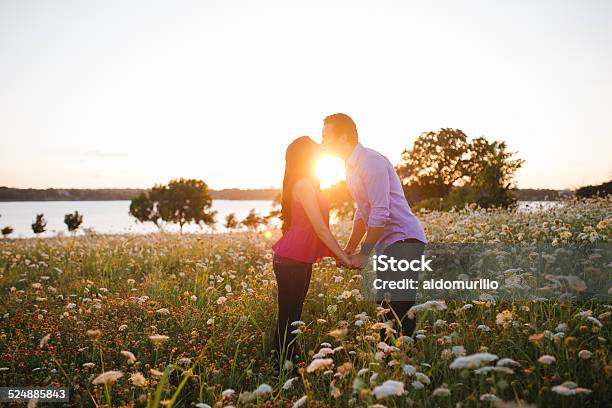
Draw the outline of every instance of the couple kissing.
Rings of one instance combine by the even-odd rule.
[[[326,257],[335,257],[337,265],[352,268],[363,268],[373,253],[408,261],[420,258],[427,241],[421,224],[411,210],[405,197],[401,183],[391,162],[383,155],[360,144],[357,129],[353,120],[347,114],[337,113],[324,118],[321,146],[307,136],[298,137],[287,147],[281,200],[282,236],[273,246],[273,268],[277,282],[278,317],[274,337],[274,346],[279,356],[284,360],[293,360],[298,353],[295,346],[296,336],[290,323],[300,320],[303,304],[309,287],[313,264]],[[346,168],[346,182],[356,206],[351,235],[345,247],[341,247],[329,229],[329,204],[321,191],[318,180],[315,175],[315,163],[323,151],[344,160]],[[376,303],[389,311],[381,317],[386,321],[392,321],[397,335],[412,336],[416,325],[415,319],[407,318],[406,313],[415,302],[415,292],[388,297],[376,296]],[[384,331],[380,333],[383,341],[392,341]],[[414,274],[409,277],[418,279]]]

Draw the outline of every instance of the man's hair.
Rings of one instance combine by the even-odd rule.
[[[335,131],[339,133],[345,133],[349,142],[357,144],[358,140],[358,134],[356,126],[353,120],[347,115],[343,113],[337,113],[327,116],[324,120],[324,125],[333,125]]]

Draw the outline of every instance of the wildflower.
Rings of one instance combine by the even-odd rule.
[[[328,347],[322,347],[319,351],[319,352],[312,356],[315,359],[323,358],[330,354],[334,354],[334,350]]]
[[[136,361],[136,357],[135,356],[132,352],[124,350],[120,352],[128,361],[128,364],[132,364]]]
[[[228,398],[232,397],[235,393],[235,390],[231,389],[227,389],[223,391],[222,392],[221,394],[222,398]]]
[[[544,337],[544,333],[537,333],[539,334],[534,334],[529,336],[528,339],[529,341],[535,345],[538,345]]]
[[[377,399],[382,399],[393,395],[400,396],[404,394],[404,383],[398,381],[392,380],[387,380],[381,385],[374,388],[373,393]]]
[[[506,324],[512,322],[513,318],[513,317],[512,313],[508,310],[504,310],[504,311],[496,315],[496,324],[501,325]]]
[[[394,346],[391,346],[384,342],[379,342],[377,346],[383,353],[388,353],[393,352],[400,351],[400,349]]]
[[[68,303],[66,306],[66,308],[71,309],[75,308],[76,306],[77,308],[77,305],[73,303]]]
[[[192,302],[196,302],[198,298],[197,297],[196,295],[191,295],[190,299]]]
[[[298,408],[302,406],[306,403],[307,399],[307,398],[306,394],[299,399],[292,405],[292,408]]]
[[[556,361],[555,357],[548,355],[542,355],[538,360],[538,362],[544,365],[550,365],[556,362]]]
[[[161,377],[163,374],[164,373],[154,368],[153,367],[150,371],[151,375],[155,376],[156,377]]]
[[[494,366],[485,366],[478,369],[474,370],[474,373],[478,375],[485,375],[491,372],[496,372],[506,374],[514,374],[514,371],[508,367],[500,366],[492,367]]]
[[[130,376],[130,382],[134,385],[140,387],[145,387],[148,383],[148,382],[145,378],[142,373],[138,372],[134,373]]]
[[[409,375],[414,375],[416,372],[416,368],[413,366],[408,364],[404,364],[402,368],[403,373]]]
[[[50,334],[47,334],[40,340],[39,347],[42,348],[46,345],[49,340],[50,340],[51,336]]]
[[[267,394],[272,392],[273,390],[271,386],[267,384],[263,383],[265,384],[261,384],[254,392],[254,394],[259,396]]]
[[[332,331],[328,332],[328,335],[337,339],[344,337],[347,333],[349,331],[345,328],[337,328],[339,329],[330,330]]]
[[[410,308],[407,313],[407,317],[410,319],[414,318],[416,313],[421,311],[432,310],[446,310],[447,308],[445,301],[433,300],[421,304],[415,305]]]
[[[108,371],[101,374],[95,378],[92,382],[92,384],[97,385],[103,384],[104,385],[109,385],[115,382],[124,375],[123,374],[123,373],[119,371]]]
[[[307,368],[307,372],[309,373],[325,368],[332,366],[333,366],[333,360],[330,358],[325,358],[323,359],[317,359],[313,360]]]
[[[432,396],[433,398],[440,397],[446,397],[450,396],[451,392],[446,386],[442,386],[442,387],[437,388],[432,392]]]
[[[353,366],[352,363],[348,362],[345,362],[337,368],[337,373],[342,377],[346,376],[349,373],[353,370]]]
[[[588,350],[581,350],[578,354],[579,358],[584,359],[590,359],[592,356],[592,352]]]
[[[92,338],[96,338],[100,336],[101,336],[102,333],[101,330],[97,329],[91,329],[86,331],[86,333],[88,337]]]
[[[488,393],[487,393],[480,395],[480,400],[482,401],[491,402],[495,402],[500,401],[500,397],[499,399],[495,394]]]
[[[589,316],[585,319],[593,323],[599,327],[599,328],[603,327],[603,325],[597,318],[590,316]]]
[[[519,363],[512,359],[508,358],[503,358],[498,361],[497,360],[496,366],[500,367],[513,366],[520,366],[520,363]]]
[[[566,346],[569,348],[573,348],[577,346],[578,345],[578,341],[576,337],[572,336],[568,336],[564,341]]]
[[[150,335],[149,338],[152,342],[155,347],[156,347],[164,343],[168,340],[169,340],[169,336],[165,335],[153,334],[155,335]]]
[[[452,354],[453,354],[458,357],[463,356],[467,353],[466,352],[465,348],[461,345],[456,345],[458,346],[453,346],[451,350]]]
[[[161,308],[157,310],[156,313],[163,315],[169,315],[170,313],[169,309],[165,308]]]
[[[183,357],[179,359],[177,363],[181,366],[187,366],[191,364],[191,359],[186,357]]]
[[[560,385],[551,388],[551,391],[564,396],[569,396],[579,394],[589,394],[593,391],[584,388],[578,387],[576,383],[568,381]]]
[[[82,364],[82,367],[85,368],[91,368],[95,367],[95,364],[91,362],[89,362]]]
[[[339,398],[341,396],[341,392],[340,391],[335,385],[335,381],[332,381],[330,384],[330,396],[334,398],[335,399]]]
[[[417,381],[413,381],[411,384],[414,389],[419,390],[424,388],[425,386],[421,382]]]
[[[285,382],[282,387],[283,390],[288,390],[292,388],[293,387],[293,383],[299,378],[297,377],[293,377]]]
[[[463,368],[471,369],[478,368],[484,362],[489,362],[497,360],[499,358],[495,355],[490,353],[478,353],[467,356],[459,357],[454,360],[449,366],[449,368],[454,369],[465,369]]]
[[[367,368],[363,368],[358,371],[357,376],[360,377],[367,373],[370,370]]]
[[[220,305],[224,304],[227,300],[227,298],[223,296],[220,296],[216,301],[217,304]]]
[[[431,382],[430,378],[426,375],[425,374],[420,372],[416,372],[415,375],[416,380],[421,383],[425,385],[429,385]]]

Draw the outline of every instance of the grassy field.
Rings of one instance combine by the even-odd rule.
[[[328,261],[315,267],[298,338],[304,352],[296,369],[284,369],[271,353],[276,291],[270,247],[280,233],[272,232],[201,235],[93,236],[1,241],[0,246],[0,386],[70,386],[73,406],[242,406],[250,404],[266,406],[456,406],[603,406],[612,403],[611,302],[600,302],[447,302],[443,308],[419,311],[416,339],[401,339],[392,347],[379,342],[380,323],[373,305],[360,299],[355,271],[340,271]],[[447,213],[432,212],[419,214],[431,242],[609,242],[612,229],[612,199],[569,202],[563,207],[537,212],[484,211],[472,209]],[[335,231],[344,241],[348,233],[348,225],[336,225]]]

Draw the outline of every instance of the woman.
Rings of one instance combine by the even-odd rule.
[[[283,360],[291,360],[295,355],[295,335],[291,332],[296,329],[290,323],[300,320],[303,305],[309,286],[313,263],[320,261],[324,257],[334,256],[341,264],[350,265],[350,259],[341,248],[329,229],[329,205],[321,192],[318,180],[315,175],[315,166],[321,147],[307,136],[302,136],[293,141],[288,147],[286,152],[281,204],[281,212],[283,237],[273,245],[273,267],[277,282],[278,292],[278,317],[274,339],[275,348]]]

